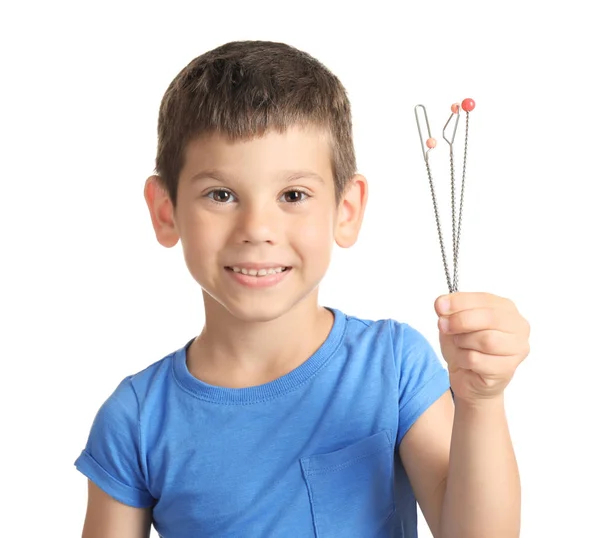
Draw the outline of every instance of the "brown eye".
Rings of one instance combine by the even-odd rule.
[[[283,196],[284,201],[290,203],[295,203],[300,202],[304,200],[307,194],[301,191],[293,190],[291,191],[287,191]]]
[[[208,193],[208,197],[212,200],[216,202],[223,203],[227,203],[231,201],[233,197],[231,192],[225,190],[219,189],[221,190],[214,190]]]

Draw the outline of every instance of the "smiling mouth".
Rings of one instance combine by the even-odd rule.
[[[226,270],[245,275],[259,277],[267,276],[276,274],[284,272],[291,270],[291,267],[284,266],[278,267],[255,269],[249,269],[241,267],[233,266],[231,267],[225,267]]]

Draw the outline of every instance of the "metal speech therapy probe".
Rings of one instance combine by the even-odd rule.
[[[464,197],[469,125],[469,114],[475,107],[475,103],[472,99],[468,98],[463,100],[461,104],[456,103],[451,106],[452,113],[445,125],[443,131],[443,138],[449,145],[450,157],[452,223],[453,257],[453,277],[450,277],[445,251],[434,185],[429,160],[429,151],[437,146],[437,141],[432,137],[426,109],[423,104],[415,106],[415,115],[430,187],[443,263],[448,288],[450,293],[458,291],[458,273],[457,269]],[[466,113],[466,119],[462,179],[459,210],[457,223],[456,212],[454,156],[453,147],[459,121],[461,107]],[[427,131],[427,139],[424,138],[418,111],[421,109],[423,114]],[[447,135],[447,131],[451,131],[450,139]]]

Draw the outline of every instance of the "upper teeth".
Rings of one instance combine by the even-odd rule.
[[[241,273],[245,275],[256,276],[263,276],[282,272],[286,267],[281,267],[257,270],[253,269],[249,269],[237,267],[233,266],[232,270],[237,273]]]

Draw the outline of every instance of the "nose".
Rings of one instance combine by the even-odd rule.
[[[244,243],[269,243],[274,244],[276,241],[276,235],[279,225],[276,213],[273,209],[265,205],[261,207],[256,205],[252,206],[248,205],[239,209],[236,234],[239,242]]]

